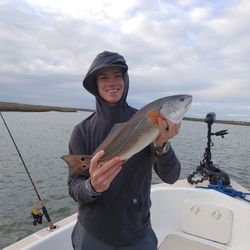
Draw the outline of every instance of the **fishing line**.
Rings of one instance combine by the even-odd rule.
[[[52,222],[49,215],[44,203],[40,196],[38,191],[34,183],[27,167],[19,149],[15,141],[7,124],[2,114],[2,112],[0,112],[0,115],[7,130],[13,143],[20,158],[27,174],[32,185],[34,189],[38,199],[40,201],[40,205],[44,215],[45,215],[46,219],[47,219],[48,223],[50,229],[54,229],[55,227]]]

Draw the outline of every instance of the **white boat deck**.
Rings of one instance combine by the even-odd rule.
[[[202,189],[198,189],[188,184],[186,180],[180,180],[173,185],[161,184],[153,185],[151,195],[152,202],[151,215],[152,224],[157,236],[160,250],[241,250],[250,250],[250,203],[237,198],[233,198],[213,190]],[[58,249],[65,250],[72,249],[70,236],[76,220],[76,214],[56,223],[57,229],[51,231],[44,229],[4,249],[6,250],[27,250]],[[243,192],[248,192],[246,189],[234,182],[233,183],[234,188]]]
[[[186,180],[180,180],[173,186],[165,184],[154,185],[152,192],[152,206],[151,213],[152,224],[157,235],[159,243],[159,250],[175,249],[180,250],[184,249],[189,250],[205,250],[209,249],[222,250],[226,249],[235,250],[250,250],[250,203],[238,198],[234,198],[213,190],[193,188]],[[239,191],[246,192],[250,192],[233,181],[232,186]],[[155,191],[158,195],[153,195]],[[200,185],[206,186],[205,183]]]
[[[45,228],[19,241],[3,249],[8,250],[13,250],[44,249],[61,249],[72,249],[71,240],[71,233],[76,221],[77,217],[77,213],[74,214],[66,218],[55,223],[56,229],[51,231],[47,228]]]

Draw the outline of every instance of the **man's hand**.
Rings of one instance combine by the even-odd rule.
[[[121,169],[121,165],[122,161],[117,157],[114,158],[106,162],[101,164],[98,162],[105,153],[104,150],[100,150],[102,151],[97,152],[92,159],[91,158],[89,173],[90,171],[90,181],[91,185],[97,193],[98,192],[103,192],[108,189],[112,181],[115,177],[120,171]]]
[[[160,129],[160,133],[159,135],[154,142],[154,146],[157,147],[163,147],[165,143],[166,143],[171,139],[176,136],[179,132],[180,126],[180,122],[179,124],[175,124],[169,120],[166,121],[166,120],[161,117],[159,117],[158,120],[158,124]]]

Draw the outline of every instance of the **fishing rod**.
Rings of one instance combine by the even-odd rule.
[[[42,200],[36,187],[34,183],[27,167],[19,149],[15,141],[7,124],[2,114],[2,112],[0,112],[0,115],[13,143],[20,158],[27,174],[31,183],[33,187],[40,204],[40,206],[43,212],[43,214],[40,213],[39,209],[32,209],[32,215],[34,219],[33,225],[37,225],[37,223],[41,224],[42,222],[42,215],[44,214],[48,222],[49,229],[51,230],[56,228],[56,227],[52,222],[49,215],[43,200]]]

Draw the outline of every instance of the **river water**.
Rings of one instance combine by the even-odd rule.
[[[67,180],[67,166],[60,158],[62,155],[67,154],[69,137],[74,125],[91,114],[86,112],[68,113],[51,112],[45,113],[2,112],[3,114],[38,190],[41,196],[44,200],[48,211],[53,221],[55,222],[77,211],[77,205],[68,195],[66,180]],[[33,207],[38,207],[38,201],[34,191],[19,157],[9,136],[2,120],[0,120],[0,249],[42,228],[47,226],[45,218],[42,225],[33,226],[32,222],[31,211]],[[223,139],[220,137],[213,137],[212,158],[213,162],[229,174],[231,178],[250,190],[250,127],[233,125],[214,124],[211,131],[215,132],[224,129],[228,129],[229,134]],[[181,178],[185,178],[194,171],[199,163],[202,159],[206,145],[207,124],[201,122],[183,121],[180,133],[172,142],[174,149],[182,164]],[[153,183],[161,182],[154,174]]]

